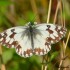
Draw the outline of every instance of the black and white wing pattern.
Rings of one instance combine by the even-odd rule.
[[[13,27],[4,31],[3,33],[0,33],[0,43],[3,45],[7,46],[9,48],[15,48],[17,54],[23,57],[29,57],[33,55],[33,54],[38,55],[44,55],[48,53],[51,49],[51,44],[58,42],[65,34],[66,33],[66,29],[63,27],[52,24],[37,24],[32,26],[32,30],[28,30],[30,29],[29,26],[23,26]]]
[[[7,48],[15,48],[17,54],[23,57],[27,57],[32,55],[32,49],[31,42],[28,37],[27,34],[27,28],[29,28],[25,26],[21,27],[23,26],[19,26],[17,27],[13,27],[4,31],[3,33],[0,33],[0,43],[5,46],[7,46]]]
[[[65,30],[67,29],[63,27],[58,25],[52,24],[40,24],[36,25],[36,26],[39,31],[40,32],[41,32],[43,38],[45,38],[48,43],[53,44],[59,42],[61,39],[62,38],[65,36],[67,30]]]

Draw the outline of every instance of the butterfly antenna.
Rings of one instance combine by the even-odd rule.
[[[40,22],[40,20],[36,13],[36,15],[34,15],[34,17],[33,17],[32,21],[36,21],[37,22],[37,21]],[[38,19],[37,19],[38,18]],[[39,20],[38,19],[39,19]]]
[[[37,16],[38,15],[34,15],[33,19],[30,21],[35,21]]]
[[[25,18],[27,17],[23,17],[23,18],[25,21],[26,22],[30,22]]]

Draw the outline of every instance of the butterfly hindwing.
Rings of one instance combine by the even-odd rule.
[[[44,55],[48,53],[51,49],[51,47],[50,43],[47,43],[45,38],[44,38],[40,35],[36,35],[36,37],[34,39],[34,51],[36,55]]]

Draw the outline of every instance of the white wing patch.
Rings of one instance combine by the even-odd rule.
[[[7,30],[2,33],[0,33],[0,43],[3,45],[7,46],[9,48],[15,48],[17,54],[23,57],[28,57],[34,55],[32,54],[39,55],[44,55],[48,53],[51,49],[51,44],[58,42],[66,33],[66,29],[63,27],[52,24],[38,24],[34,26],[33,33],[33,42],[34,46],[32,48],[31,40],[32,39],[28,37],[32,37],[28,35],[31,35],[27,33],[29,33],[28,30],[29,32],[28,27],[30,26],[25,26],[13,27]]]
[[[51,48],[50,44],[46,42],[46,39],[39,35],[38,34],[34,40],[34,51],[36,55],[44,55],[48,53],[51,49]]]

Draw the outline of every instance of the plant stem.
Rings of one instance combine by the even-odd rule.
[[[58,1],[55,14],[53,23],[55,24],[56,23],[57,15],[60,5],[60,1]]]
[[[50,16],[51,10],[52,0],[50,0],[49,5],[48,14],[47,19],[47,23],[49,23]]]

